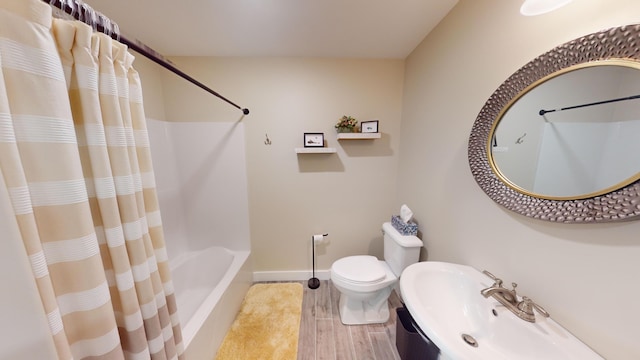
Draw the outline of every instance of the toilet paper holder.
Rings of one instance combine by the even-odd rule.
[[[309,279],[308,283],[308,287],[311,289],[315,289],[319,288],[320,284],[320,280],[319,279],[315,277],[315,244],[321,242],[324,238],[324,237],[328,236],[328,232],[324,234],[319,234],[313,235],[311,238],[312,252],[312,278]]]

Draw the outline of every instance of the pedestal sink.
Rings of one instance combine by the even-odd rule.
[[[535,322],[528,322],[521,319],[507,309],[492,297],[486,298],[479,294],[481,290],[492,285],[494,281],[479,271],[469,266],[440,262],[420,262],[407,267],[400,278],[400,288],[405,305],[424,335],[430,339],[440,350],[440,359],[461,360],[541,360],[602,360],[603,358],[552,319],[537,316]]]

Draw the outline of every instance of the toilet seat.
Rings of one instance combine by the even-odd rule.
[[[351,256],[339,259],[333,263],[332,268],[333,275],[339,277],[342,281],[356,285],[360,284],[364,285],[369,284],[375,284],[381,282],[387,277],[387,273],[384,268],[376,257],[368,255],[359,255],[357,256]]]
[[[341,322],[348,325],[383,323],[389,319],[389,312],[388,299],[391,292],[398,279],[386,262],[379,260],[374,256],[358,255],[339,259],[333,263],[330,273],[332,283],[340,293],[340,297],[338,305]]]
[[[359,255],[344,257],[333,262],[330,271],[330,281],[340,294],[338,305],[341,323],[348,325],[357,325],[381,323],[387,322],[390,316],[389,297],[394,290],[398,291],[398,280],[404,268],[419,260],[420,249],[424,243],[414,236],[403,236],[389,223],[383,223],[383,232],[384,260],[380,260],[374,256],[366,255]]]

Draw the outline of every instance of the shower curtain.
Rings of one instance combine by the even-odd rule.
[[[124,46],[78,22],[52,19],[51,8],[38,0],[0,0],[0,172],[6,183],[26,251],[29,258],[59,359],[182,359],[183,346],[164,242],[148,142],[139,77],[132,67],[133,57]]]

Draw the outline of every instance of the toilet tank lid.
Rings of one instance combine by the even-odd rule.
[[[404,247],[423,247],[423,242],[418,237],[411,235],[403,235],[398,232],[393,226],[390,222],[384,222],[382,228],[385,234],[387,234],[393,238],[397,243]]]

